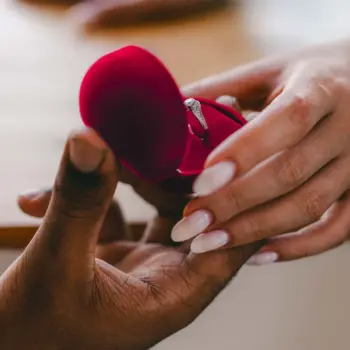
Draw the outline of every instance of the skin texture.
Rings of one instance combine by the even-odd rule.
[[[311,48],[284,56],[267,58],[203,80],[185,88],[183,92],[189,96],[197,95],[212,99],[223,94],[235,95],[244,109],[258,112],[248,125],[228,139],[209,156],[206,163],[207,169],[225,160],[235,165],[235,175],[211,194],[200,196],[189,203],[184,212],[186,217],[199,210],[208,211],[212,216],[211,225],[201,232],[207,233],[217,229],[228,235],[229,243],[219,248],[236,247],[259,240],[266,240],[266,244],[261,251],[278,253],[278,261],[286,261],[318,254],[341,244],[348,239],[350,228],[350,132],[349,106],[350,94],[350,45],[349,40]]]
[[[0,345],[1,349],[102,349],[146,349],[191,323],[227,284],[245,262],[260,247],[255,244],[246,247],[201,255],[195,255],[189,252],[188,245],[172,246],[167,244],[171,226],[166,219],[182,209],[161,204],[161,196],[149,196],[151,202],[160,205],[159,209],[161,220],[153,222],[153,239],[151,227],[141,243],[131,240],[126,230],[122,214],[117,205],[112,200],[116,185],[123,173],[110,152],[98,136],[90,130],[84,130],[72,135],[67,143],[51,195],[45,192],[19,199],[20,205],[33,215],[44,216],[42,223],[34,238],[19,258],[0,278]],[[140,184],[136,188],[145,194],[147,186]]]

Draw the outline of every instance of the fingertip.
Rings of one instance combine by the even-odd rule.
[[[275,252],[271,251],[262,251],[254,255],[247,261],[247,265],[254,266],[259,266],[271,264],[275,262],[279,259],[279,255]]]
[[[226,186],[229,182],[233,181],[236,173],[236,164],[228,160],[217,163],[207,168],[198,176],[194,182],[193,187],[193,192],[199,196],[202,197],[210,195],[216,192]]]
[[[17,204],[23,213],[31,216],[40,218],[44,216],[51,196],[51,189],[42,190],[34,189],[35,190],[30,190],[20,193],[17,198]]]
[[[101,216],[109,206],[113,196],[118,180],[119,169],[112,153],[105,142],[93,129],[86,128],[70,133],[60,165],[53,190],[53,200],[51,208],[50,215],[58,215],[65,216],[68,224],[70,218],[80,216],[92,221]]]
[[[27,210],[28,203],[31,203],[31,198],[26,196],[26,195],[19,194],[17,197],[17,204],[21,211],[27,214],[28,211]]]
[[[71,133],[68,143],[69,147],[69,158],[73,165],[82,173],[102,172],[108,172],[116,168],[116,163],[113,155],[105,141],[93,130],[88,128],[87,128]]]
[[[191,246],[191,250],[193,253],[200,254],[220,249],[228,245],[231,239],[230,235],[225,231],[221,230],[217,230],[198,235],[192,242]]]
[[[216,99],[216,102],[227,106],[231,108],[233,108],[240,112],[242,111],[242,110],[238,101],[234,96],[228,95],[222,95]]]

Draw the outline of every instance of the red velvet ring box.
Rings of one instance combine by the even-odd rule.
[[[203,170],[204,162],[211,151],[230,135],[243,126],[246,122],[239,112],[214,101],[195,97],[189,99],[183,97],[174,79],[164,65],[151,53],[139,47],[129,46],[103,56],[92,65],[83,79],[80,92],[80,112],[84,123],[98,132],[111,148],[115,155],[125,167],[144,180],[158,184],[170,192],[191,193],[193,180]]]

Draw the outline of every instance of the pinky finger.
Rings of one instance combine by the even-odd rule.
[[[331,207],[319,221],[296,232],[271,239],[261,250],[258,254],[254,255],[247,263],[249,265],[262,265],[278,261],[289,261],[308,257],[319,254],[339,246],[347,240],[350,230],[350,193],[348,193]]]

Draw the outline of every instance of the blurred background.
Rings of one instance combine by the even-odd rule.
[[[16,194],[23,190],[51,185],[53,181],[66,137],[71,129],[80,126],[77,98],[80,82],[87,68],[101,55],[128,44],[136,44],[150,49],[160,57],[173,73],[180,85],[270,54],[294,50],[303,46],[350,36],[350,0],[247,0],[237,1],[215,0],[91,0],[77,4],[62,0],[52,3],[47,0],[0,0],[0,144],[1,148],[0,245],[0,273],[21,253],[17,248],[33,234],[37,222],[21,214],[16,206]],[[196,349],[285,350],[306,349],[310,350],[349,349],[348,326],[350,322],[350,277],[348,271],[350,264],[350,248],[346,245],[322,256],[299,262],[256,268],[245,268],[232,284],[200,318],[187,329],[158,345],[156,349]],[[119,186],[118,196],[128,220],[133,224],[144,223],[153,213],[153,209],[143,202],[126,186]]]

